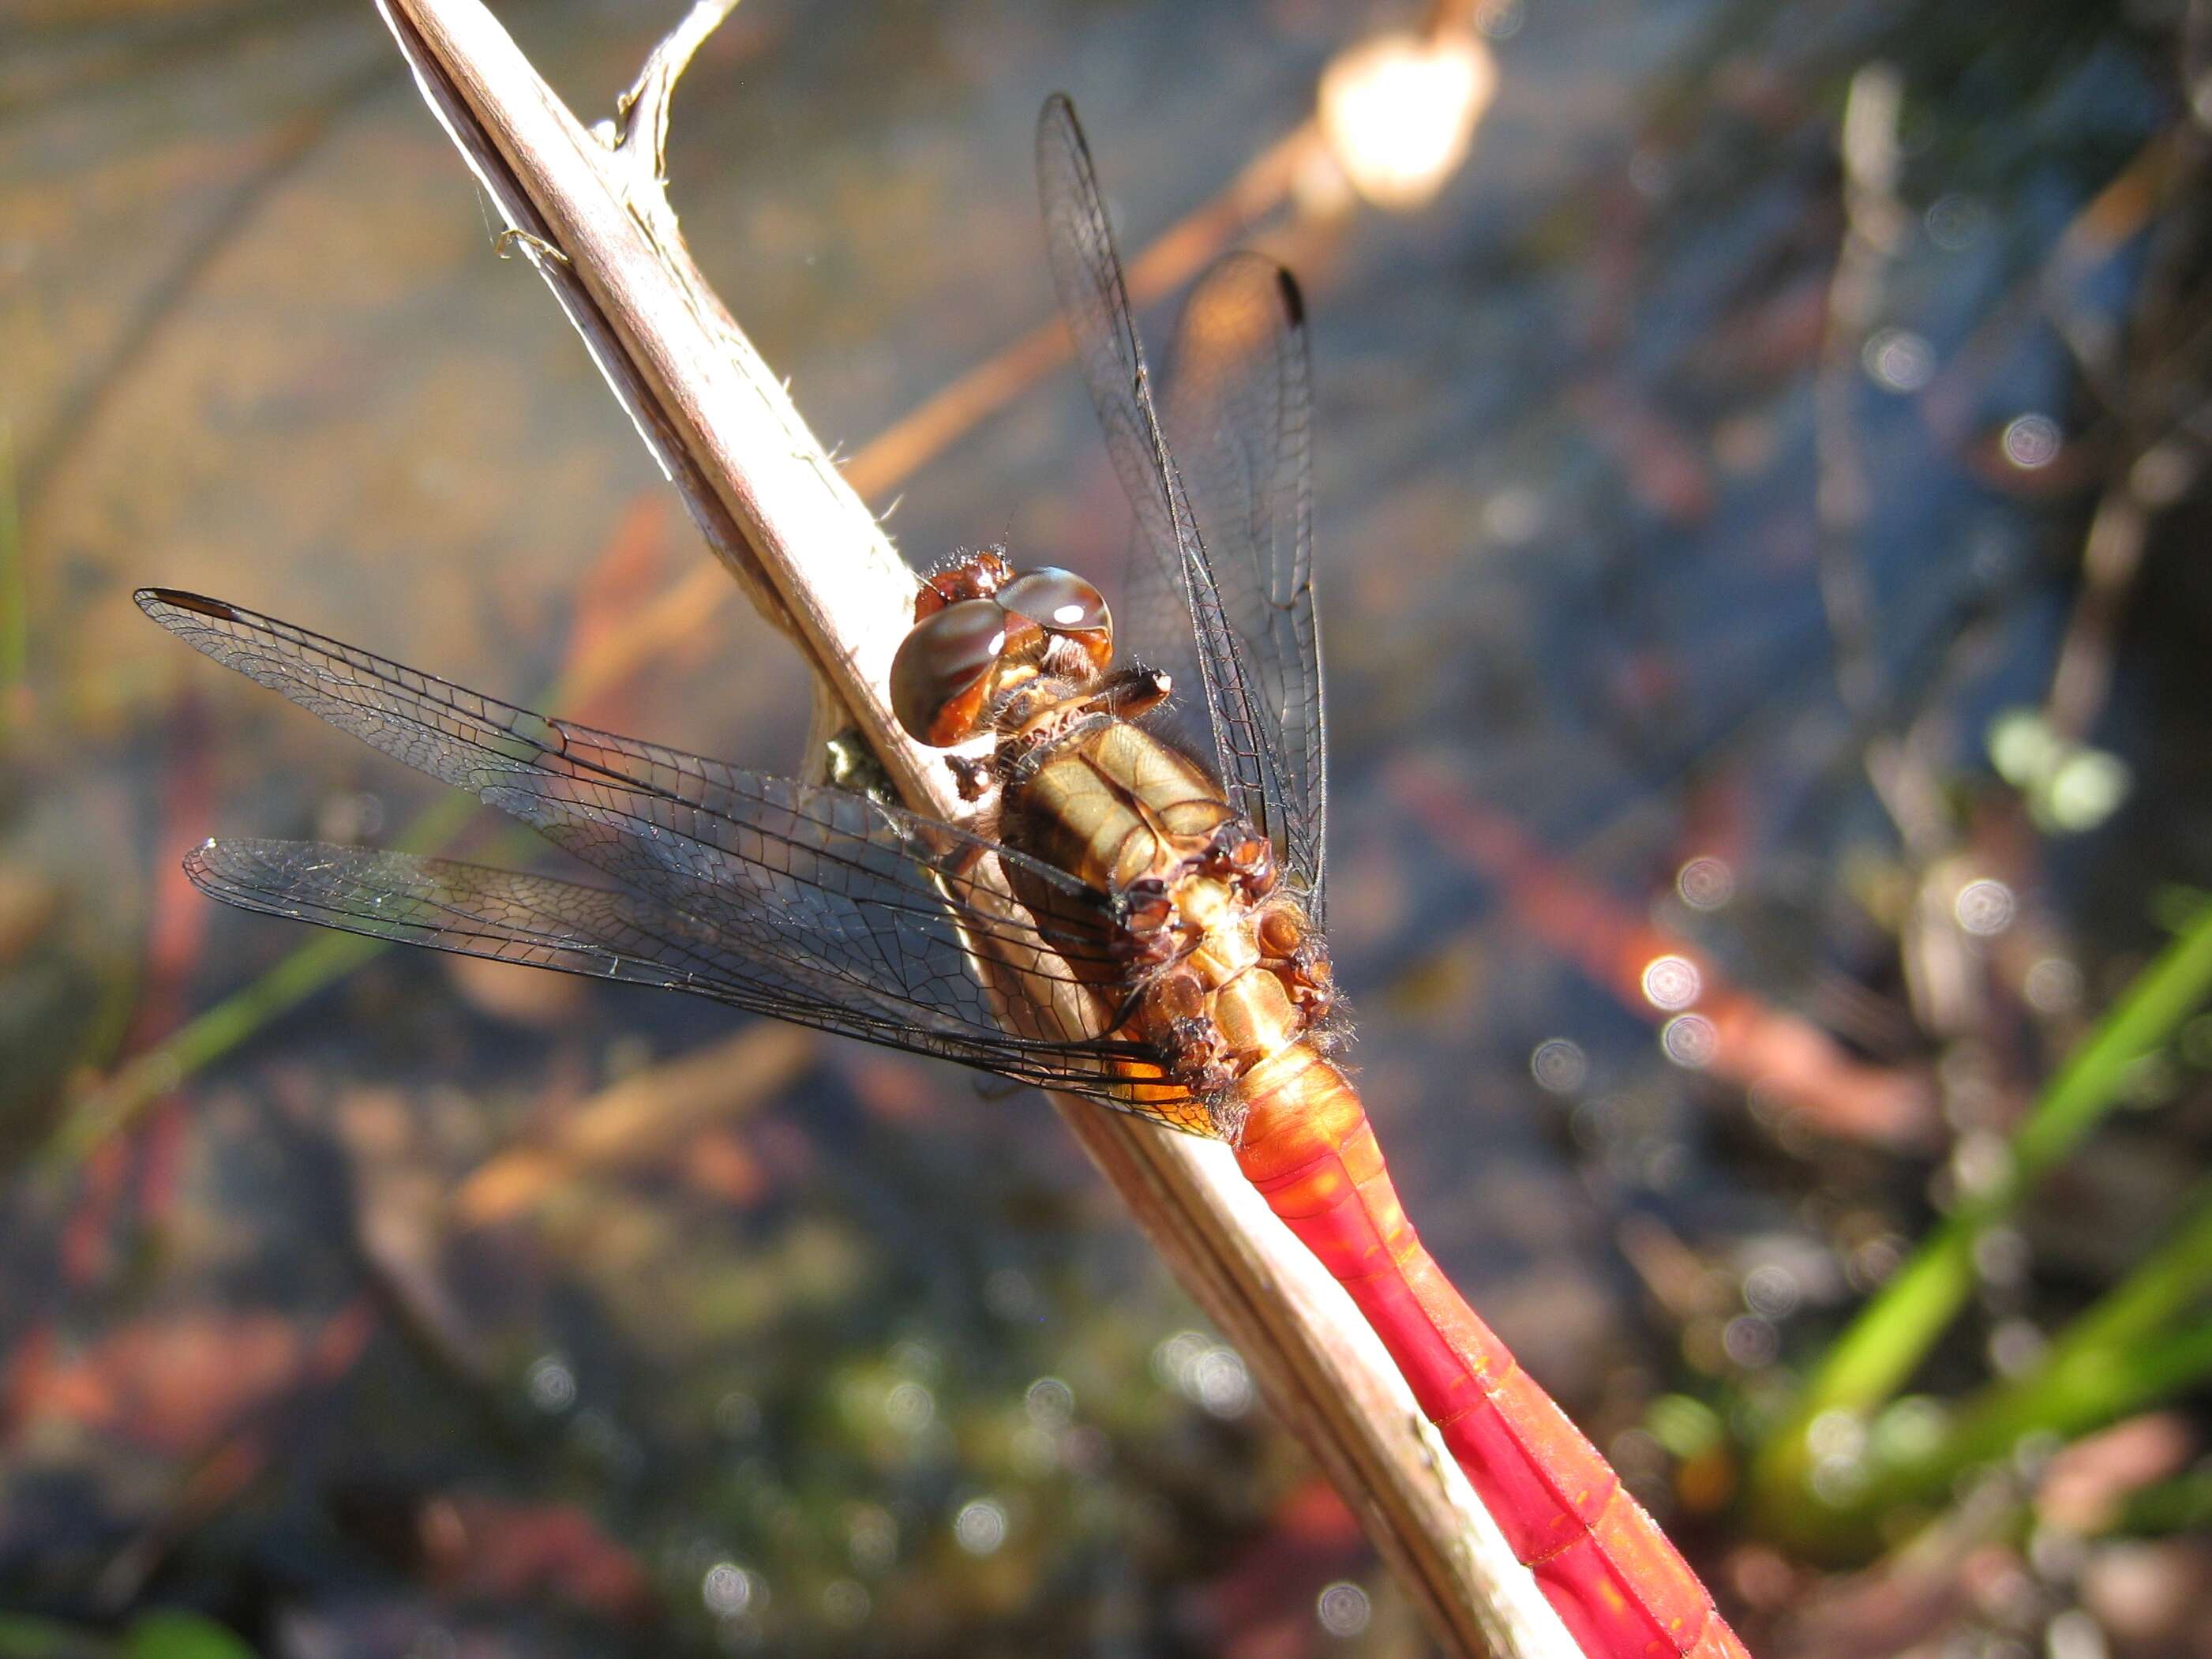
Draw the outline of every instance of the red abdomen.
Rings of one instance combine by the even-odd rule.
[[[1749,1659],[1699,1581],[1597,1451],[1461,1297],[1426,1252],[1400,1204],[1358,1095],[1334,1065],[1304,1045],[1264,1068],[1267,1080],[1253,1091],[1237,1160],[1248,1178],[1351,1295],[1399,1366],[1417,1401],[1571,1634],[1591,1659]]]

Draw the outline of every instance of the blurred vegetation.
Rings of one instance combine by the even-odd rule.
[[[2136,980],[2057,1071],[1972,1192],[1963,1192],[1846,1329],[1827,1345],[1787,1422],[1770,1437],[1758,1495],[1771,1534],[1802,1547],[1814,1543],[1862,1553],[1883,1534],[1901,1535],[1964,1471],[2008,1458],[2025,1443],[2073,1440],[2127,1413],[2184,1396],[2212,1373],[2212,1329],[2202,1319],[2212,1285],[2212,1188],[2198,1188],[2175,1234],[2130,1266],[2118,1283],[2046,1339],[2039,1353],[2010,1367],[2010,1374],[1948,1410],[1923,1397],[1878,1415],[1960,1314],[1976,1288],[1978,1260],[1996,1230],[2011,1225],[2038,1187],[2112,1111],[2123,1106],[2212,995],[2212,908],[2207,908]]]
[[[1496,0],[1471,12],[1501,76],[1468,163],[1431,204],[1392,216],[1299,185],[1253,229],[1298,266],[1313,304],[1332,715],[1332,926],[1380,1127],[1431,1248],[1705,1568],[1759,1654],[2212,1652],[2212,1477],[2204,1465],[2212,1206],[2212,728],[2206,690],[2212,9],[2195,0],[1981,9],[1911,0],[1564,7]],[[808,1652],[1413,1653],[1424,1638],[1354,1526],[1039,1113],[937,1070],[640,995],[415,959],[211,912],[173,872],[203,834],[319,834],[514,862],[524,846],[172,647],[127,602],[149,580],[221,592],[506,695],[749,764],[794,765],[807,697],[787,650],[708,589],[655,476],[526,271],[494,258],[481,210],[367,6],[167,1],[16,7],[0,31],[0,1654]],[[701,258],[820,430],[853,450],[1047,314],[1025,134],[1046,89],[1073,91],[1107,163],[1132,253],[1310,113],[1322,66],[1407,12],[1394,6],[788,7],[749,0],[685,83],[671,172]],[[1110,574],[1123,528],[1089,419],[1065,376],[1026,391],[878,501],[912,556],[992,539]],[[550,0],[499,9],[565,96],[596,114],[670,16]]]

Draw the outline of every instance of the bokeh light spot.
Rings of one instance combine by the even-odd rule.
[[[1850,1505],[1866,1487],[1869,1474],[1863,1458],[1820,1459],[1814,1464],[1809,1483],[1815,1496],[1832,1506],[1841,1508]]]
[[[994,1500],[987,1498],[970,1500],[958,1510],[952,1526],[956,1540],[963,1551],[980,1556],[994,1553],[1005,1543],[1008,1530],[1007,1516],[1002,1506]]]
[[[732,1619],[747,1611],[755,1599],[756,1582],[751,1574],[733,1562],[723,1559],[710,1566],[702,1577],[701,1595],[707,1610],[716,1618]]]
[[[885,1414],[893,1426],[904,1432],[914,1433],[927,1428],[934,1417],[935,1401],[930,1390],[920,1383],[909,1381],[902,1382],[891,1388],[885,1400]]]
[[[1491,538],[1505,544],[1522,544],[1534,539],[1543,527],[1544,514],[1541,500],[1533,489],[1516,484],[1498,490],[1483,505],[1480,514],[1482,529]]]
[[[1765,1318],[1778,1321],[1794,1313],[1802,1300],[1802,1290],[1796,1275],[1788,1268],[1774,1262],[1757,1267],[1746,1275],[1741,1291],[1747,1310]]]
[[[1494,60],[1480,37],[1447,28],[1426,37],[1407,33],[1382,36],[1342,52],[1322,73],[1318,113],[1331,153],[1360,195],[1385,208],[1410,209],[1429,199],[1467,157],[1476,125],[1495,94],[1498,78]]]
[[[1771,1322],[1753,1315],[1743,1315],[1729,1321],[1723,1331],[1723,1347],[1730,1360],[1743,1370],[1759,1370],[1773,1363],[1779,1352],[1778,1335]]]
[[[1702,988],[1701,976],[1697,966],[1684,956],[1668,955],[1655,958],[1644,967],[1641,978],[1642,992],[1651,1005],[1662,1010],[1679,1011],[1694,1004]]]
[[[852,1628],[866,1622],[872,1608],[872,1599],[865,1586],[848,1577],[832,1581],[823,1589],[822,1600],[824,1616],[829,1623],[842,1628]]]
[[[2058,766],[2050,780],[2045,806],[2051,820],[2060,829],[2080,831],[2094,827],[2113,811],[2126,797],[2132,781],[2128,766],[2117,757],[2100,750],[2084,749],[2070,753]]]
[[[1224,1419],[1243,1416],[1253,1402],[1254,1390],[1249,1371],[1241,1356],[1232,1349],[1218,1346],[1200,1359],[1193,1369],[1193,1393],[1199,1404],[1210,1414]]]
[[[1945,252],[1960,252],[1972,246],[1985,232],[1990,218],[1988,210],[1975,198],[1952,191],[1938,198],[1925,212],[1924,222],[1930,240]]]
[[[1726,861],[1717,857],[1705,854],[1688,860],[1678,873],[1676,885],[1678,893],[1685,903],[1699,911],[1711,911],[1725,906],[1734,896],[1735,889],[1735,873]]]
[[[1565,1038],[1551,1038],[1539,1044],[1531,1054],[1530,1070],[1537,1084],[1548,1092],[1557,1095],[1569,1094],[1579,1088],[1588,1077],[1588,1058],[1579,1046]]]
[[[1182,1389],[1186,1389],[1192,1368],[1199,1358],[1212,1346],[1212,1339],[1199,1331],[1184,1330],[1163,1340],[1153,1350],[1150,1364],[1156,1379],[1164,1386]]]
[[[2048,1659],[2110,1659],[2112,1649],[2097,1619],[2084,1608],[2074,1607],[2061,1611],[2051,1619],[2045,1631],[2045,1644]]]
[[[2083,989],[2082,975],[2075,964],[2062,957],[2053,956],[2041,958],[2032,964],[2024,976],[2022,989],[2027,1003],[2039,1012],[2049,1016],[2072,1012],[2079,1006]]]
[[[2039,469],[2056,459],[2063,447],[2063,435],[2057,422],[2039,412],[2020,415],[2004,427],[2000,443],[2007,459],[2024,471]]]
[[[2012,890],[2002,881],[1985,878],[1967,882],[1954,898],[1954,913],[1962,930],[1976,937],[1991,937],[2004,931],[2012,922],[2017,904]]]
[[[531,1402],[541,1410],[553,1414],[565,1410],[576,1400],[578,1387],[574,1373],[564,1358],[556,1354],[548,1354],[535,1361],[528,1370],[526,1386]]]
[[[1508,39],[1519,33],[1527,20],[1523,0],[1483,0],[1475,11],[1475,27],[1486,37],[1495,40]]]
[[[1934,350],[1924,337],[1911,331],[1894,327],[1879,331],[1868,338],[1862,358],[1869,375],[1886,389],[1900,393],[1910,393],[1923,389],[1934,377],[1936,364]]]
[[[1155,1376],[1214,1416],[1228,1419],[1243,1416],[1254,1401],[1254,1385],[1241,1355],[1202,1333],[1185,1330],[1164,1340],[1154,1349],[1152,1362]]]
[[[1338,1581],[1324,1588],[1316,1600],[1316,1615],[1324,1630],[1336,1637],[1347,1638],[1364,1633],[1372,1615],[1370,1600],[1363,1589],[1348,1581]]]
[[[1695,1071],[1709,1066],[1718,1053],[1719,1041],[1717,1030],[1711,1021],[1701,1015],[1692,1013],[1678,1015],[1666,1022],[1661,1030],[1661,1045],[1668,1058],[1676,1065]]]
[[[1047,1376],[1035,1380],[1024,1394],[1024,1408],[1032,1423],[1042,1429],[1055,1430],[1066,1426],[1072,1419],[1075,1399],[1069,1385],[1056,1376]]]
[[[866,1504],[854,1510],[847,1521],[847,1547],[854,1565],[866,1571],[881,1571],[896,1559],[898,1546],[898,1522],[886,1510]]]
[[[1818,1459],[1854,1461],[1864,1455],[1869,1437],[1866,1423],[1857,1413],[1834,1407],[1818,1413],[1806,1429],[1807,1449]]]
[[[2018,1377],[2033,1369],[2046,1352],[2048,1344],[2042,1332],[2024,1317],[2002,1321],[1991,1331],[1988,1343],[1989,1364],[2002,1377]]]

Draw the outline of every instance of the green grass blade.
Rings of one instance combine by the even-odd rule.
[[[1755,1498],[1786,1527],[1803,1519],[1802,1498],[1811,1461],[1805,1432],[1816,1419],[1833,1410],[1867,1414],[1888,1399],[1913,1371],[1968,1297],[1975,1282],[1973,1252],[1985,1229],[2008,1218],[2039,1181],[2077,1145],[2122,1097],[2133,1064],[2160,1048],[2212,993],[2212,907],[2207,907],[2159,957],[2150,963],[2045,1087],[2011,1146],[2010,1168],[1991,1188],[1960,1203],[1835,1342],[1806,1384],[1793,1412],[1766,1439],[1754,1461],[1752,1485]]]
[[[2182,1228],[2103,1297],[2069,1324],[2030,1371],[1988,1390],[1965,1407],[1950,1432],[1920,1457],[1886,1472],[1851,1507],[1866,1522],[1895,1506],[1939,1493],[1963,1470],[2009,1455],[2021,1438],[2033,1433],[2073,1438],[2201,1380],[2212,1359],[2212,1322],[2174,1329],[2176,1322],[2212,1294],[2212,1187],[2207,1187]]]
[[[2106,1535],[2143,1537],[2193,1534],[2212,1529],[2212,1468],[2203,1468],[2127,1494],[2105,1531]]]

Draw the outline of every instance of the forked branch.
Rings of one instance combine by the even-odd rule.
[[[941,754],[914,744],[890,714],[884,690],[889,663],[911,614],[914,577],[691,262],[660,185],[670,97],[683,65],[735,0],[702,0],[652,58],[613,121],[586,131],[546,87],[494,18],[472,0],[378,0],[424,95],[574,325],[713,547],[758,606],[793,637],[913,808],[957,822],[964,812]],[[1575,1648],[1477,1501],[1357,1310],[1241,1177],[1225,1148],[1072,1100],[1054,1100],[1064,1121],[1122,1197],[1182,1283],[1243,1354],[1270,1401],[1321,1462],[1452,1651],[1571,1656]]]

